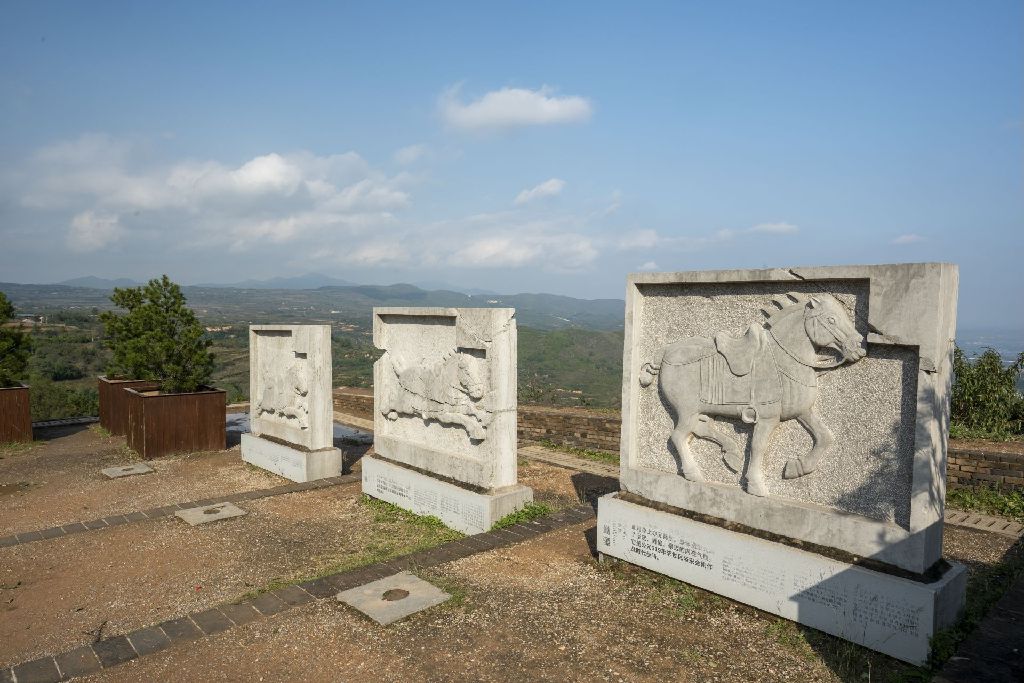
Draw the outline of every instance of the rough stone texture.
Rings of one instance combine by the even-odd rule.
[[[331,393],[332,372],[329,325],[252,325],[250,329],[250,424],[254,436],[272,436],[310,451],[333,447]]]
[[[488,490],[517,484],[516,455],[516,325],[513,309],[375,308],[373,333],[374,345],[386,352],[374,365],[374,450],[387,458]]]
[[[408,572],[401,573],[380,579],[367,584],[338,593],[337,599],[362,612],[381,625],[388,625],[419,611],[438,605],[450,599],[451,595]],[[403,593],[408,593],[403,597],[399,597]]]
[[[250,325],[250,435],[242,435],[240,451],[244,461],[298,482],[305,482],[338,475],[342,466],[341,452],[333,447],[333,411],[331,395],[332,369],[329,325]]]
[[[342,453],[340,449],[332,447],[310,452],[294,448],[249,434],[241,434],[241,454],[244,461],[297,482],[305,482],[337,476],[341,473],[343,464]]]
[[[391,503],[417,514],[436,516],[449,527],[466,534],[477,534],[489,531],[495,522],[520,509],[534,498],[530,487],[517,485],[477,492],[421,473],[401,465],[369,455],[362,458],[362,491],[368,495]]]
[[[663,503],[880,560],[914,572],[922,572],[940,558],[945,486],[946,437],[957,280],[956,267],[944,264],[638,274],[630,276],[628,284],[623,378],[622,485],[626,490]],[[712,337],[717,333],[740,334],[748,325],[766,320],[760,309],[778,310],[771,300],[790,292],[838,302],[858,334],[866,338],[867,357],[815,373],[818,390],[815,412],[836,437],[813,473],[797,478],[783,479],[786,462],[809,452],[813,443],[806,429],[794,420],[783,420],[767,442],[763,469],[767,498],[754,497],[742,489],[745,479],[722,464],[720,447],[694,435],[689,445],[707,481],[691,481],[676,473],[675,447],[667,441],[673,429],[673,411],[657,382],[645,388],[640,382],[643,365],[657,360],[661,348],[686,337]],[[712,416],[712,428],[737,440],[746,459],[752,426],[742,420]]]
[[[934,583],[922,583],[870,570],[805,551],[618,499],[614,493],[600,499],[597,533],[597,549],[601,553],[636,564],[918,665],[927,662],[932,635],[954,623],[965,600],[967,574],[965,566],[956,563]]]
[[[144,463],[135,463],[137,464],[102,469],[101,473],[107,477],[113,479],[137,475],[150,473],[154,471],[153,469]]]
[[[221,520],[245,515],[247,512],[228,502],[223,502],[206,506],[190,508],[176,511],[175,515],[189,524],[194,526]]]

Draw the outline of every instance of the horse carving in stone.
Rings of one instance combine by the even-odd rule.
[[[781,421],[795,419],[810,433],[814,444],[809,454],[788,460],[782,476],[788,480],[811,473],[834,442],[834,436],[814,410],[818,389],[816,371],[858,361],[866,355],[863,340],[841,304],[830,296],[789,295],[773,300],[779,309],[765,310],[769,317],[763,324],[753,323],[740,338],[721,331],[712,337],[688,337],[662,348],[656,360],[642,365],[639,381],[646,388],[658,377],[660,392],[675,413],[675,425],[670,437],[679,473],[690,481],[704,481],[701,470],[688,447],[693,434],[720,446],[725,464],[736,473],[742,471],[744,459],[736,440],[713,426],[710,416],[737,418],[755,425],[745,474],[746,492],[759,496],[768,495],[761,464],[772,433]],[[831,349],[842,357],[818,356],[818,349]]]
[[[480,441],[486,438],[486,430],[493,416],[486,406],[485,398],[488,392],[487,363],[466,350],[457,349],[448,352],[435,362],[405,364],[388,351],[378,362],[385,363],[384,372],[393,374],[393,378],[383,384],[379,410],[389,420],[397,420],[400,415],[417,416],[425,421],[433,420],[440,423],[464,427],[471,440]]]

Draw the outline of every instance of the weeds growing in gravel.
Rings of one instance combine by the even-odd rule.
[[[26,452],[37,446],[37,442],[6,442],[4,443],[0,443],[0,458],[1,458]]]
[[[494,523],[491,529],[500,529],[509,527],[519,523],[528,522],[547,515],[551,513],[551,508],[547,505],[543,503],[529,502],[523,508],[506,516]]]
[[[111,432],[102,426],[98,423],[94,423],[88,427],[89,431],[98,436],[104,438],[109,438],[112,436]]]
[[[609,464],[618,465],[620,459],[618,453],[575,447],[557,443],[550,440],[541,440],[540,445],[548,449],[555,450],[579,457]]]

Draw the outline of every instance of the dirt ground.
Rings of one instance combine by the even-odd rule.
[[[385,628],[332,599],[324,599],[101,672],[88,681],[269,681],[294,680],[393,681],[881,681],[912,671],[897,661],[621,562],[598,563],[594,558],[592,521],[423,571],[421,575],[454,595],[450,602]],[[247,516],[192,528],[172,516],[0,549],[0,665],[14,664],[183,615],[285,583],[381,560],[445,541],[455,534],[366,503],[356,483],[239,503]],[[32,482],[0,497],[7,533],[226,493],[275,486],[285,481],[242,464],[237,450],[158,460],[155,474],[107,481],[98,469],[125,462],[124,441],[82,429],[63,432],[29,450],[2,454],[0,484]],[[526,460],[520,462],[520,480],[534,489],[536,499],[555,509],[594,499],[615,486],[612,480]],[[977,572],[1005,557],[1015,542],[1012,538],[947,525],[945,553]]]

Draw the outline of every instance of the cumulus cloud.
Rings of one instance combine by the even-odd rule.
[[[114,242],[121,237],[122,231],[118,216],[98,214],[91,211],[83,211],[72,218],[68,235],[68,244],[73,250],[81,252],[90,252],[98,250]]]
[[[621,250],[640,250],[658,248],[672,248],[693,250],[717,244],[728,243],[744,235],[786,235],[798,233],[799,228],[791,223],[761,223],[745,229],[721,229],[709,234],[697,235],[664,236],[652,229],[633,230],[620,235],[615,244]]]
[[[923,236],[913,233],[901,235],[892,240],[892,244],[897,245],[905,245],[920,242],[926,240]]]
[[[566,185],[565,181],[557,178],[552,178],[532,188],[522,190],[516,197],[514,201],[514,205],[523,205],[534,201],[540,199],[559,195]]]
[[[445,123],[454,128],[471,131],[504,130],[530,126],[586,122],[592,114],[592,105],[588,99],[578,96],[558,96],[547,86],[534,90],[508,87],[489,92],[477,99],[469,102],[462,102],[458,85],[445,91],[441,96],[439,105],[441,116]]]
[[[659,270],[657,263],[653,261],[648,261],[638,266],[638,271],[655,271]]]
[[[426,144],[414,144],[398,149],[394,154],[394,159],[397,164],[404,166],[412,165],[427,155],[429,150]]]

